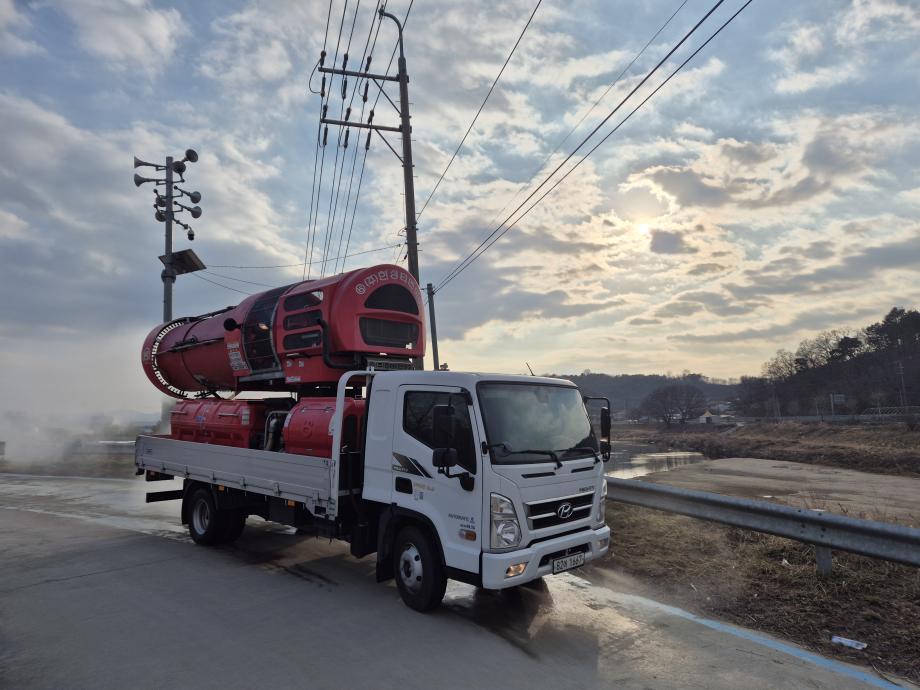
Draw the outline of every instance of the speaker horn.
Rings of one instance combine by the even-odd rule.
[[[172,166],[174,171],[175,172],[181,175],[186,171],[186,164],[182,160],[173,162]]]
[[[147,162],[140,159],[136,156],[134,156],[134,162],[133,166],[134,168],[146,166],[157,168],[158,166],[156,164]]]
[[[134,182],[137,187],[139,187],[143,184],[147,182],[157,182],[158,180],[151,178],[147,178],[143,177],[136,173],[134,175]]]
[[[194,163],[198,161],[198,156],[197,152],[193,149],[187,149],[185,152],[185,160],[189,162]]]
[[[197,191],[194,191],[189,194],[189,197],[192,203],[196,204],[200,202],[201,198],[201,194]]]

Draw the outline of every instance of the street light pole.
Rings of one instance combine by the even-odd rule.
[[[172,246],[173,200],[173,157],[169,156],[166,158],[165,175],[165,190],[166,204],[164,213],[165,217],[165,251],[164,268],[161,275],[164,287],[163,306],[163,323],[172,321],[172,298],[173,288],[176,278],[176,272],[173,265]]]

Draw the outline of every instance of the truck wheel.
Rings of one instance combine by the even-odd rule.
[[[219,542],[228,544],[237,540],[242,533],[245,527],[247,515],[242,511],[235,509],[230,509],[222,512],[224,513],[224,532]]]
[[[395,577],[398,589],[405,604],[419,612],[427,612],[436,608],[444,597],[447,579],[436,546],[426,532],[414,526],[408,526],[399,531],[393,552]]]
[[[210,491],[206,488],[199,488],[191,495],[188,514],[188,525],[190,536],[198,545],[212,545],[219,542],[224,533],[226,520],[216,506]]]

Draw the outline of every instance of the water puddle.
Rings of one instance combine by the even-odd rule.
[[[693,464],[706,459],[701,453],[696,452],[667,450],[666,448],[649,444],[621,443],[615,441],[605,475],[621,479],[630,479],[644,476],[652,473],[667,471],[686,465]]]

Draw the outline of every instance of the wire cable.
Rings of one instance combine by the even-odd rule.
[[[208,268],[225,268],[243,270],[250,270],[273,269],[303,267],[302,262],[279,265],[212,265]],[[352,253],[344,257],[337,258],[348,258],[392,249],[402,244],[390,244],[384,246]],[[313,263],[320,263],[322,259],[317,259]]]
[[[268,284],[236,278],[232,276],[223,275],[209,270],[202,270],[201,272],[215,277],[233,281],[256,286],[272,288],[277,286]]]
[[[522,30],[485,96],[477,111],[443,171],[440,175],[432,190],[416,216],[416,220],[420,219],[423,213],[434,196],[449,169],[459,153],[499,81],[525,34],[542,3],[542,0],[538,0]]]
[[[547,155],[525,183],[524,182],[512,196],[494,216],[490,222],[490,226],[499,219],[504,212],[534,180],[546,167],[552,157],[576,131],[581,125],[616,86],[646,51],[651,44],[667,27],[683,7],[687,4],[688,0],[683,0],[680,4],[657,30],[609,85],[601,95],[581,116],[578,121]]]
[[[237,289],[232,287],[210,279],[201,276],[196,272],[194,272],[189,274],[199,279],[217,286],[239,293],[247,295],[251,295],[252,293]]]
[[[667,76],[668,77],[651,92],[612,129],[602,138],[578,161],[528,208],[475,256],[474,256],[458,271],[441,282],[434,292],[439,291],[477,259],[551,193],[594,152],[605,142],[642,107],[667,84],[700,52],[745,9],[754,1],[748,0]],[[520,207],[512,215],[518,211]]]
[[[547,184],[550,180],[620,109],[661,67],[699,28],[718,8],[726,0],[718,0],[707,12],[680,40],[645,76],[617,105],[603,120],[594,127],[591,131],[565,159],[516,207],[514,211],[487,236],[467,257],[457,264],[446,277],[442,279],[438,285],[438,290],[448,282],[458,271],[462,271],[465,263],[470,260],[493,236],[500,232],[501,228]]]

